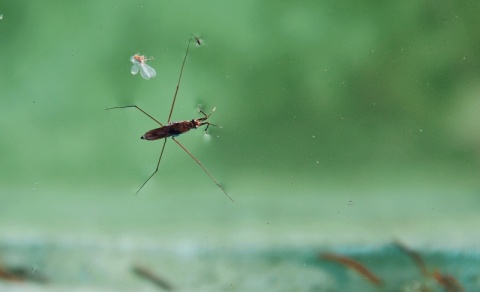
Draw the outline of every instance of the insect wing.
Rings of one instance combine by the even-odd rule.
[[[141,63],[139,64],[140,68],[140,72],[142,77],[147,80],[156,76],[156,72],[153,68],[148,65],[144,63]]]
[[[136,75],[139,71],[139,65],[138,63],[134,63],[134,64],[131,68],[131,73],[132,75]]]
[[[151,130],[144,134],[141,138],[141,139],[150,140],[156,140],[169,137],[173,135],[172,127],[167,125],[163,127]]]

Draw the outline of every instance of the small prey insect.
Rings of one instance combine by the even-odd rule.
[[[146,62],[153,59],[154,58],[148,58],[143,55],[141,55],[138,53],[131,56],[130,60],[133,64],[131,68],[131,72],[134,76],[135,75],[140,71],[141,75],[144,79],[148,80],[156,76],[156,71],[150,66],[146,64]]]
[[[155,170],[141,186],[136,193],[138,194],[140,191],[155,174],[158,170],[163,154],[167,140],[167,138],[171,137],[173,141],[183,149],[204,171],[232,202],[234,201],[226,192],[222,186],[217,181],[207,170],[199,160],[178,141],[175,137],[196,128],[206,125],[205,132],[210,125],[218,126],[214,124],[207,121],[207,120],[216,108],[214,108],[208,116],[204,111],[199,110],[203,115],[203,117],[186,121],[174,122],[170,122],[181,81],[184,67],[192,38],[190,38],[183,61],[180,72],[170,111],[166,126],[139,107],[135,105],[123,106],[108,108],[106,110],[122,108],[136,108],[155,122],[160,125],[160,127],[147,132],[140,138],[146,140],[155,140],[164,139],[164,141]]]

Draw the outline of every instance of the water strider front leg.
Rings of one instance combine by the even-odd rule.
[[[139,107],[135,105],[128,105],[130,106],[125,106],[113,107],[105,109],[106,110],[116,109],[127,108],[135,107],[136,108],[149,117],[161,126],[163,126],[164,125],[149,114]]]

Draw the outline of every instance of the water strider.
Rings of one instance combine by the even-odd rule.
[[[155,171],[147,179],[138,190],[137,194],[155,174],[158,170],[163,154],[167,140],[167,138],[171,137],[173,141],[181,147],[191,158],[197,162],[204,171],[212,180],[225,194],[233,203],[234,201],[217,181],[208,171],[200,161],[177,140],[174,138],[179,135],[202,126],[206,125],[205,132],[210,125],[218,126],[207,121],[207,120],[216,108],[214,108],[208,116],[204,111],[199,110],[203,115],[203,117],[186,121],[170,122],[175,103],[182,77],[184,67],[192,38],[190,38],[183,61],[172,104],[166,126],[139,107],[135,105],[123,106],[108,108],[106,110],[124,108],[136,108],[144,114],[160,125],[160,127],[147,132],[140,138],[146,140],[155,140],[164,139],[164,141]]]

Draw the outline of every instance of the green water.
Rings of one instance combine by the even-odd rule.
[[[479,288],[478,274],[472,267],[478,264],[480,167],[480,110],[479,5],[472,3],[409,1],[394,3],[366,3],[258,1],[201,2],[117,1],[0,1],[0,56],[3,68],[0,72],[0,154],[0,266],[32,269],[49,279],[48,285],[34,281],[21,285],[1,280],[1,289],[80,290],[156,289],[131,273],[131,264],[138,261],[170,279],[181,290],[251,291],[280,290],[364,291],[369,289],[406,290],[417,281],[424,281],[410,262],[399,262],[390,244],[396,237],[423,253],[430,266],[454,275],[468,291]],[[136,104],[161,122],[166,124],[189,37],[200,35],[206,45],[190,48],[171,121],[189,120],[201,117],[196,108],[217,109],[208,120],[223,127],[209,127],[209,137],[199,128],[177,138],[199,160],[236,202],[232,202],[179,146],[168,140],[159,170],[138,195],[134,194],[155,168],[163,142],[138,139],[157,124],[134,108],[105,111],[110,107]],[[372,266],[381,271],[387,286],[377,289],[354,273],[316,260],[317,252],[332,251],[366,259],[386,258]],[[155,58],[148,62],[158,73],[151,81],[130,74],[130,56],[138,52]],[[396,270],[406,271],[397,277]]]

